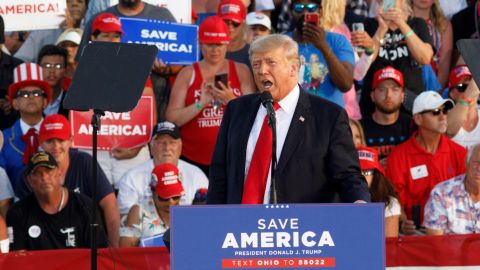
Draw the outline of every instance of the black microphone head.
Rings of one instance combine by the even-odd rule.
[[[269,91],[265,91],[263,92],[262,92],[260,96],[261,100],[261,104],[262,103],[264,107],[266,107],[268,103],[273,104],[273,98],[270,92]]]

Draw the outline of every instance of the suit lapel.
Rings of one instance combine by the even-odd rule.
[[[309,110],[310,104],[308,99],[308,95],[300,87],[300,93],[299,98],[287,135],[286,140],[285,140],[277,167],[277,175],[281,175],[282,171],[295,151],[298,145],[303,141],[307,123],[310,119],[309,118]]]

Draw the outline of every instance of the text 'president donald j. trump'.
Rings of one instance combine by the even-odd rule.
[[[251,46],[249,53],[256,84],[260,92],[269,91],[273,98],[276,116],[277,138],[276,154],[278,162],[275,179],[278,203],[324,203],[333,202],[337,192],[342,202],[370,201],[367,184],[360,172],[358,155],[353,143],[346,112],[339,106],[324,99],[311,95],[299,88],[298,81],[299,65],[298,44],[286,35],[274,34],[257,39]],[[271,162],[272,132],[266,121],[267,110],[262,106],[259,93],[241,97],[230,102],[224,114],[210,168],[210,180],[207,200],[208,204],[259,204],[271,202]]]

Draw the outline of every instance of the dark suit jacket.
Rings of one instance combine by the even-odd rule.
[[[277,182],[277,194],[279,203],[319,203],[332,202],[338,193],[342,202],[353,202],[357,200],[371,201],[367,184],[360,172],[358,155],[353,143],[346,112],[338,105],[300,90],[299,98],[278,163],[276,176]],[[260,103],[260,94],[252,94],[235,99],[228,104],[224,115],[218,136],[210,168],[209,186],[207,200],[207,204],[240,204],[244,186],[246,150],[249,135],[255,119]]]

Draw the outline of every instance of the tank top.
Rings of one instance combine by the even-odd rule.
[[[211,104],[202,109],[196,117],[181,127],[182,140],[183,144],[182,149],[182,155],[190,160],[201,164],[208,165],[210,164],[217,136],[225,108],[222,104],[216,111]],[[185,106],[188,106],[200,100],[201,93],[200,91],[203,79],[198,63],[193,63],[194,73],[194,81],[188,89],[185,102]],[[234,61],[229,60],[228,77],[235,96],[237,97],[241,96],[240,85],[240,81],[237,74]]]

